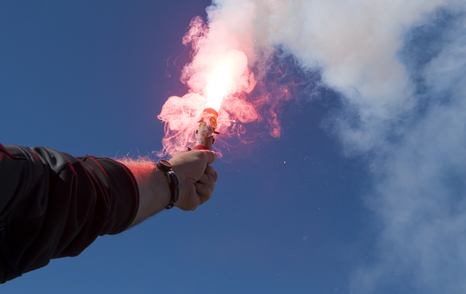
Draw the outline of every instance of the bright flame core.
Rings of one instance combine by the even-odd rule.
[[[230,68],[227,63],[219,66],[209,76],[207,85],[205,90],[206,102],[206,108],[213,108],[218,112],[222,104],[223,100],[228,94],[233,86],[232,81],[229,76]]]
[[[247,77],[247,56],[241,51],[232,50],[226,54],[222,59],[217,61],[218,63],[213,65],[213,69],[207,74],[207,80],[205,88],[203,92],[206,98],[206,108],[212,108],[219,112],[223,101],[227,96],[232,95],[242,90],[241,87],[241,81],[245,74]]]

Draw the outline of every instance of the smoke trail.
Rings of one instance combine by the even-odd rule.
[[[375,215],[384,226],[379,239],[379,259],[372,264],[359,268],[352,279],[352,293],[372,293],[384,289],[400,290],[398,282],[403,281],[411,292],[430,293],[466,293],[466,283],[462,276],[466,271],[466,203],[463,196],[466,190],[466,124],[466,18],[460,12],[456,16],[456,24],[445,32],[446,36],[438,41],[436,50],[423,56],[417,67],[410,67],[411,59],[407,56],[401,56],[407,34],[414,28],[429,24],[439,10],[457,11],[466,9],[464,1],[432,0],[363,0],[347,1],[325,0],[215,0],[208,10],[208,24],[219,33],[219,37],[211,36],[211,44],[219,44],[225,34],[233,36],[235,41],[226,45],[240,48],[247,55],[248,67],[260,67],[275,48],[279,47],[294,55],[305,69],[320,69],[323,82],[342,94],[346,112],[336,123],[338,135],[349,152],[371,152],[374,156],[376,188],[370,199]]]

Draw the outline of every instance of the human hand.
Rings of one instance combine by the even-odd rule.
[[[194,150],[175,154],[169,161],[172,165],[173,169],[177,176],[179,181],[179,199],[175,205],[183,210],[193,210],[210,198],[213,192],[217,178],[217,173],[210,165],[215,161],[216,157],[215,153],[211,151],[199,150]]]

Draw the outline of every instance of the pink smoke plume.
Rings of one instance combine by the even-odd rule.
[[[158,116],[165,126],[165,135],[163,141],[163,154],[171,154],[185,150],[194,144],[197,123],[203,110],[207,108],[213,108],[219,113],[217,130],[220,140],[234,136],[239,137],[244,133],[244,125],[255,122],[263,121],[271,126],[271,135],[275,137],[280,136],[280,127],[277,114],[272,107],[263,112],[263,106],[269,102],[269,96],[252,97],[251,92],[256,88],[256,78],[251,69],[256,59],[253,38],[244,33],[252,30],[241,26],[236,17],[234,21],[226,16],[212,17],[207,25],[199,16],[193,19],[187,33],[183,38],[183,44],[192,48],[192,61],[185,66],[182,73],[181,81],[188,86],[188,93],[181,97],[175,96],[169,97]]]

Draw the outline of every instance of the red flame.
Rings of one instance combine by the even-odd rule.
[[[245,52],[252,52],[250,48],[242,47],[242,42],[234,34],[230,34],[219,24],[213,29],[208,27],[198,16],[191,22],[190,29],[183,39],[183,44],[192,46],[193,60],[183,68],[182,81],[189,87],[188,93],[182,97],[174,96],[168,98],[158,117],[165,125],[165,136],[163,140],[163,154],[172,154],[185,150],[194,144],[195,138],[195,133],[201,113],[206,108],[213,108],[219,113],[217,130],[220,134],[220,138],[228,138],[232,136],[240,136],[244,129],[242,125],[261,120],[258,109],[269,102],[269,97],[259,97],[255,99],[247,98],[256,86],[256,79],[250,69],[250,59]],[[272,126],[271,135],[277,138],[280,134],[280,127],[274,106],[271,106],[268,116],[267,122]]]

